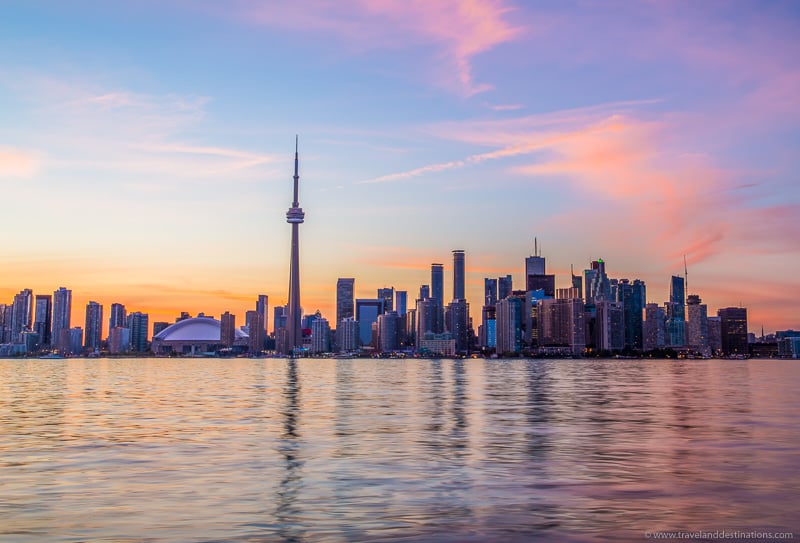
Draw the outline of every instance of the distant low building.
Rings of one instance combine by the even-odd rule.
[[[151,349],[154,353],[159,354],[195,355],[205,353],[215,353],[225,346],[222,337],[222,328],[221,321],[210,317],[203,316],[181,320],[171,325],[153,337]],[[239,328],[234,328],[234,338],[232,346],[234,352],[245,352],[248,348],[249,336]]]

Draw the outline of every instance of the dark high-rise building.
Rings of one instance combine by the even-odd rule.
[[[497,279],[491,278],[484,278],[484,306],[494,306],[498,299],[498,283]]]
[[[453,250],[453,300],[459,300],[466,299],[465,292],[465,252],[462,250]]]
[[[235,316],[227,311],[221,315],[220,322],[220,342],[226,347],[232,347],[234,343],[236,327],[235,322]]]
[[[579,297],[583,298],[583,284],[582,279],[580,275],[575,275],[571,265],[571,284],[572,288],[577,288],[579,293]]]
[[[509,295],[496,303],[496,320],[495,324],[496,348],[497,353],[501,354],[510,353],[519,353],[522,348],[523,326],[523,309],[524,303],[522,299],[516,296]]]
[[[65,353],[70,352],[70,346],[71,336],[69,336],[71,312],[71,290],[62,287],[53,293],[53,306],[52,335],[54,342],[57,342],[58,350]],[[61,332],[67,331],[66,335]]]
[[[701,303],[701,298],[697,295],[689,295],[687,298],[687,344],[690,348],[703,354],[710,354],[709,350],[708,335],[709,337],[707,306]]]
[[[165,329],[170,326],[170,323],[163,321],[157,321],[153,323],[153,328],[152,337],[154,337],[159,334],[159,333]]]
[[[11,324],[10,341],[14,343],[18,343],[22,342],[22,332],[31,329],[34,297],[31,289],[24,289],[14,297]]]
[[[727,356],[748,354],[747,327],[747,312],[746,308],[730,307],[717,310],[720,321],[720,325],[722,353]]]
[[[532,274],[527,276],[526,291],[534,291],[541,290],[544,292],[544,296],[551,298],[555,297],[555,275],[537,274]]]
[[[503,277],[498,277],[498,293],[497,300],[502,300],[511,295],[513,286],[512,276],[510,274]]]
[[[378,347],[381,352],[390,352],[397,351],[400,346],[400,342],[401,332],[400,328],[402,320],[395,311],[388,311],[378,317],[377,321],[378,325]]]
[[[646,302],[646,287],[644,281],[636,279],[632,283],[627,279],[622,279],[617,282],[616,297],[616,301],[622,304],[624,315],[624,348],[640,351],[644,348],[643,335],[643,313]]]
[[[431,298],[437,301],[440,307],[442,307],[444,303],[443,278],[443,265],[441,264],[435,263],[431,265]]]
[[[263,330],[263,334],[261,334],[262,339],[265,338],[268,331],[268,324],[269,320],[268,315],[268,296],[263,294],[258,296],[256,303],[256,311],[261,314],[261,318]],[[259,349],[259,350],[263,349],[263,344]]]
[[[667,320],[666,323],[666,339],[668,346],[677,348],[686,346],[685,291],[685,282],[683,277],[677,276],[672,276],[670,283],[670,298],[666,305]]]
[[[387,288],[381,288],[377,289],[377,298],[384,300],[384,314],[394,310],[393,306],[394,300],[394,287],[389,287]]]
[[[299,162],[298,143],[296,138],[293,200],[292,205],[286,215],[287,221],[292,227],[290,273],[288,301],[288,310],[286,332],[286,341],[284,347],[286,353],[291,354],[294,350],[303,346],[303,341],[301,323],[300,284],[299,239],[298,226],[304,222],[304,211],[300,208],[298,199],[299,183]]]
[[[127,327],[130,331],[130,350],[133,352],[145,352],[149,349],[147,343],[149,324],[149,314],[138,312],[132,312],[127,317]]]
[[[282,329],[285,331],[286,327],[287,315],[287,306],[275,306],[273,313],[273,333],[276,334],[276,342],[277,338],[278,331]]]
[[[455,347],[457,352],[465,352],[469,349],[470,337],[469,305],[466,300],[462,298],[453,300],[447,307],[446,317],[446,324],[447,330],[455,341]]]
[[[599,259],[590,263],[590,269],[584,271],[586,304],[593,307],[598,301],[611,300],[609,279],[606,273],[604,259]]]
[[[377,322],[378,316],[384,314],[384,299],[381,298],[377,299],[356,299],[356,319],[359,323],[359,337],[362,345],[370,345],[372,341],[372,325]]]
[[[246,311],[246,324],[248,328],[248,333],[249,337],[248,344],[248,348],[251,353],[257,353],[263,350],[265,345],[265,327],[263,323],[263,314],[257,310],[255,311]]]
[[[109,338],[113,329],[119,327],[127,327],[127,320],[126,309],[123,304],[113,303],[110,308],[109,325]]]
[[[431,298],[437,304],[438,308],[435,313],[435,324],[434,333],[440,333],[444,331],[444,320],[443,316],[444,304],[444,295],[443,284],[444,278],[443,265],[441,264],[435,263],[431,265]]]
[[[336,295],[336,321],[335,325],[338,329],[338,324],[342,319],[354,317],[354,278],[340,278],[337,280]]]
[[[103,306],[96,302],[90,301],[86,306],[85,329],[84,347],[90,351],[99,351],[101,345],[103,321]]]
[[[418,299],[422,300],[430,298],[430,286],[428,285],[421,285],[420,288],[419,295]]]
[[[423,298],[417,300],[416,311],[416,328],[415,335],[417,348],[419,348],[421,341],[425,338],[425,334],[430,333],[435,333],[437,318],[437,314],[441,309],[433,298]]]
[[[51,337],[52,331],[52,295],[35,295],[35,301],[34,316],[33,331],[39,335],[39,344],[43,346],[50,346],[52,341]]]
[[[407,291],[399,291],[395,291],[395,309],[399,316],[402,317],[406,315],[407,311]]]

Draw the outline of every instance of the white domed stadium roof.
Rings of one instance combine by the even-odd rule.
[[[181,320],[171,325],[160,332],[153,338],[154,340],[169,341],[220,341],[221,335],[221,322],[211,317],[197,317]],[[235,328],[235,338],[238,339],[249,337],[245,333],[238,328]]]

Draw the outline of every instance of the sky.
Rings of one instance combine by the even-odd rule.
[[[800,328],[800,11],[797,1],[578,1],[468,0],[140,1],[3,1],[0,27],[0,229],[0,304],[24,288],[47,294],[62,286],[73,290],[72,326],[83,326],[86,302],[118,303],[170,322],[181,312],[235,313],[240,324],[260,293],[269,295],[270,306],[287,303],[290,229],[284,216],[291,203],[295,134],[300,146],[300,203],[307,215],[300,229],[302,307],[334,320],[336,278],[356,277],[356,297],[375,298],[377,288],[393,286],[415,298],[421,284],[430,283],[430,263],[445,263],[445,298],[452,297],[452,249],[466,250],[467,294],[476,327],[480,320],[484,278],[513,274],[515,287],[523,286],[524,258],[533,253],[535,237],[559,288],[569,286],[569,266],[581,271],[602,257],[610,277],[646,280],[648,302],[666,301],[670,275],[683,275],[686,256],[689,293],[698,293],[713,315],[718,307],[747,306],[751,331]]]

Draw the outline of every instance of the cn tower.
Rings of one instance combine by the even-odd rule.
[[[304,222],[304,212],[298,203],[298,185],[299,181],[298,166],[299,161],[298,148],[298,139],[296,135],[296,146],[294,172],[294,183],[293,202],[286,215],[288,223],[292,225],[291,256],[288,303],[286,347],[288,355],[294,354],[296,348],[302,348],[301,309],[300,305],[299,256],[299,244],[298,225]]]

